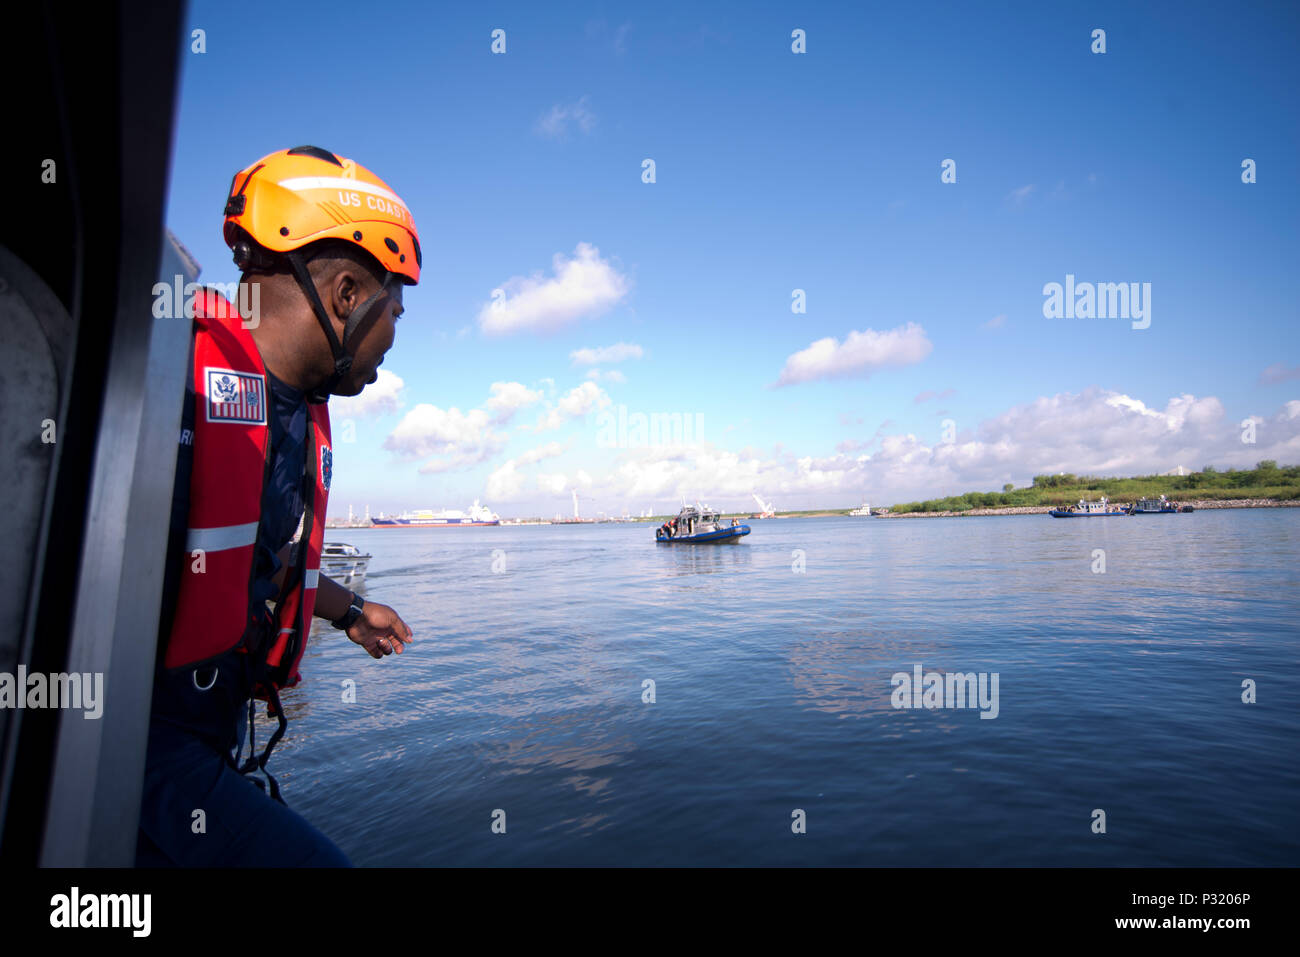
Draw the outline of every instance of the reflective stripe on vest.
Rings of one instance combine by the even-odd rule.
[[[238,525],[212,528],[188,528],[185,548],[190,552],[199,551],[210,552],[242,547],[255,544],[258,525],[257,521]]]
[[[176,611],[164,656],[166,669],[191,667],[256,640],[269,616],[251,601],[250,589],[270,437],[269,400],[264,368],[255,343],[232,304],[209,289],[196,302],[193,382],[195,407],[194,464],[191,481],[189,527]],[[313,460],[314,491],[308,504],[313,520],[303,559],[302,584],[292,590],[278,606],[279,634],[272,626],[269,659],[277,688],[294,684],[314,605],[326,513],[330,431],[327,407],[311,403],[306,447]]]

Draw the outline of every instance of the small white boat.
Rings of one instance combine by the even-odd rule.
[[[871,507],[866,502],[861,506],[847,513],[851,516],[872,516]]]
[[[322,544],[321,571],[339,584],[348,587],[363,580],[368,562],[372,556],[362,552],[353,545],[333,542]]]

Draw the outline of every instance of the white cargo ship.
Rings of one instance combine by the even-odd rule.
[[[391,518],[371,518],[373,527],[382,528],[417,527],[474,526],[492,526],[500,524],[500,517],[476,500],[468,510],[443,510],[435,511],[427,509],[416,510]]]

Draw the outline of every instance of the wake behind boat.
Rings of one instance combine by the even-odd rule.
[[[656,530],[656,542],[671,544],[717,544],[735,543],[750,532],[750,527],[732,520],[730,525],[725,525],[719,513],[704,506],[683,506],[677,517],[666,522]]]

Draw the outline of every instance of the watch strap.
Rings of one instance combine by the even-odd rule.
[[[337,629],[345,630],[351,627],[360,616],[364,607],[365,602],[361,597],[354,592],[348,609],[342,617],[331,621],[331,625]]]

